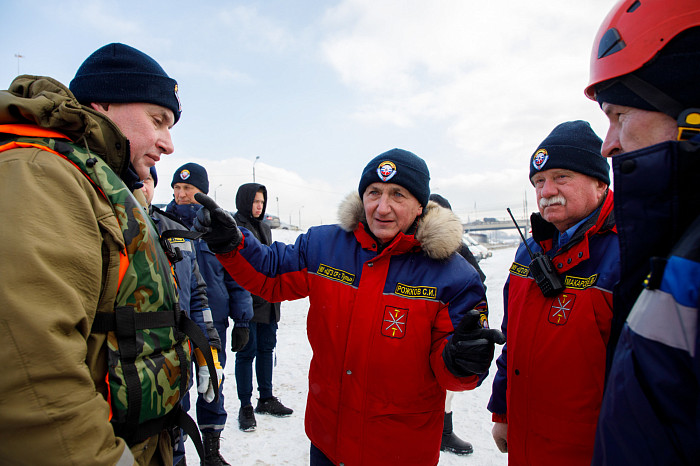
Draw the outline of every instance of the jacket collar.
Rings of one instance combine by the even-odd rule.
[[[458,251],[462,243],[463,227],[461,221],[452,211],[441,207],[433,201],[429,201],[422,216],[418,220],[413,234],[400,233],[383,249],[383,253],[390,254],[399,254],[414,250],[422,250],[430,259],[441,260],[449,258],[452,254]],[[363,248],[377,251],[377,241],[366,226],[367,223],[361,198],[357,192],[353,192],[342,201],[339,207],[339,224],[345,231],[353,232]]]
[[[24,75],[14,79],[8,91],[0,91],[0,124],[13,123],[33,124],[43,128],[49,128],[63,133],[75,143],[85,146],[90,152],[99,155],[123,180],[127,172],[130,161],[129,142],[116,125],[104,115],[80,104],[67,87],[52,78]]]
[[[182,223],[189,228],[192,228],[197,212],[203,207],[199,204],[185,204],[177,205],[173,199],[166,207],[166,213],[173,215]]]

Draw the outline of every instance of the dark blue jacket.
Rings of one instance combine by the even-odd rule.
[[[213,325],[212,317],[206,292],[206,284],[200,273],[196,257],[195,242],[189,239],[173,237],[168,240],[173,248],[178,248],[182,255],[182,259],[174,264],[175,272],[178,284],[179,300],[180,307],[200,328],[207,337],[211,346],[221,350],[221,345],[219,335]],[[189,230],[186,226],[173,217],[154,206],[150,206],[149,213],[161,235],[167,230]]]
[[[593,465],[646,464],[665,465],[700,464],[700,370],[698,328],[698,313],[700,290],[700,200],[696,181],[700,173],[700,155],[690,143],[667,142],[612,158],[617,202],[615,209],[621,248],[623,273],[615,297],[615,313],[622,312],[627,319],[617,323],[621,330],[608,378],[597,430]]]
[[[208,299],[215,325],[220,328],[227,328],[229,317],[233,319],[236,327],[248,327],[252,314],[252,300],[249,293],[236,283],[224,269],[222,265],[203,240],[196,240],[195,245],[200,273],[206,282]],[[172,200],[166,208],[166,212],[174,215],[188,227],[191,228],[197,211],[202,207],[198,204],[188,204],[178,205]]]

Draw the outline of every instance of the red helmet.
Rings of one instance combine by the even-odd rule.
[[[625,75],[642,67],[673,38],[684,30],[700,25],[700,2],[696,0],[621,0],[613,8],[603,22],[595,38],[590,64],[590,80],[585,92],[588,98],[595,100],[595,85],[607,80]]]

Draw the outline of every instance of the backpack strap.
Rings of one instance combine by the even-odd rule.
[[[190,437],[195,446],[201,461],[204,463],[205,459],[205,454],[202,440],[199,429],[195,421],[183,410],[180,407],[176,416],[175,423],[178,426]],[[218,395],[218,389],[217,391],[217,397]]]
[[[205,358],[213,388],[217,386],[214,401],[218,401],[219,395],[219,386],[216,369],[208,340],[199,327],[176,304],[176,310],[153,313],[139,313],[129,306],[117,307],[114,313],[100,312],[96,313],[91,332],[96,333],[114,332],[120,344],[120,348],[124,348],[122,359],[126,362],[133,362],[132,354],[135,358],[135,348],[133,344],[133,337],[136,329],[174,327],[186,335],[195,347],[199,348]],[[134,393],[140,386],[137,377],[134,382],[127,376],[127,386],[133,385]],[[180,393],[187,393],[186,385],[188,377],[182,377],[181,384],[185,384]],[[140,399],[140,393],[132,395]],[[130,400],[135,400],[130,395]]]

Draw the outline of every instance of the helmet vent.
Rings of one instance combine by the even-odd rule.
[[[626,11],[628,13],[634,12],[640,5],[641,7],[641,1],[637,0],[639,1],[635,1]]]
[[[608,29],[601,39],[599,44],[598,53],[598,59],[608,56],[617,52],[625,48],[626,44],[622,39],[619,33],[616,28]]]

